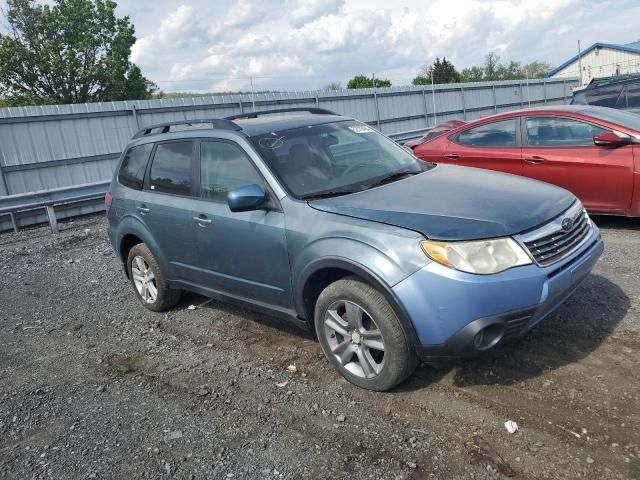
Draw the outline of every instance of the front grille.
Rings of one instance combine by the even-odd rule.
[[[580,210],[574,217],[563,217],[563,220],[567,218],[572,218],[573,222],[573,226],[568,230],[563,229],[560,222],[557,227],[550,233],[535,239],[523,242],[539,265],[546,266],[551,264],[563,258],[571,252],[585,239],[589,232],[590,228],[590,223],[587,215],[584,210]]]

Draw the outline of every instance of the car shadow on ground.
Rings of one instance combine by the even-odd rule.
[[[453,373],[453,385],[460,387],[475,385],[509,385],[539,376],[544,372],[556,369],[579,361],[594,352],[615,329],[625,316],[630,306],[630,300],[620,287],[603,276],[591,274],[571,297],[557,310],[521,338],[474,357],[421,367],[411,379],[397,389],[398,392],[424,388]]]
[[[606,216],[608,215],[593,215],[591,217],[595,224],[600,228],[623,230],[640,230],[640,218],[634,217]]]
[[[415,374],[393,391],[398,393],[426,388],[453,373],[453,384],[460,387],[474,385],[509,385],[539,376],[546,371],[557,369],[585,358],[600,346],[623,319],[630,306],[630,300],[620,287],[603,276],[591,274],[578,289],[558,310],[521,338],[493,349],[475,357],[432,363],[418,368]],[[187,294],[174,309],[179,310],[187,309],[191,305],[206,304],[197,308],[212,309],[230,315],[237,331],[247,329],[250,336],[259,336],[259,343],[278,345],[287,344],[298,341],[306,343],[316,342],[311,330],[300,328],[284,319],[260,313],[232,304],[207,298],[194,294]]]

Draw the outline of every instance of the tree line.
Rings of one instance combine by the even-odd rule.
[[[118,17],[115,12],[117,5],[113,0],[56,0],[46,3],[39,3],[35,0],[6,0],[6,7],[3,12],[7,33],[0,33],[0,106],[11,106],[78,103],[144,99],[167,96],[184,96],[188,93],[165,94],[157,91],[157,86],[143,75],[141,69],[131,61],[131,49],[136,41],[135,29],[128,16]],[[495,52],[486,54],[483,65],[468,67],[458,71],[449,60],[437,58],[432,64],[422,66],[411,84],[449,83],[539,78],[552,68],[549,63],[536,61],[523,65],[515,60],[503,63]],[[391,87],[391,80],[370,75],[358,75],[348,81],[346,89]],[[331,90],[342,89],[342,82],[332,82],[324,88]]]
[[[422,66],[412,81],[412,85],[422,85],[473,82],[510,80],[533,79],[543,78],[546,73],[553,68],[550,63],[542,61],[535,61],[525,64],[511,60],[505,63],[500,62],[500,56],[495,52],[490,52],[485,55],[484,63],[479,66],[466,67],[460,71],[444,56],[441,61],[438,56],[432,64]],[[358,75],[348,81],[346,89],[382,87],[388,87],[392,85],[391,80],[365,76],[367,75]],[[325,90],[338,90],[342,88],[341,82],[332,82],[325,86]]]

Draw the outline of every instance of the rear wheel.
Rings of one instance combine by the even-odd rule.
[[[417,363],[417,359],[407,340],[403,327],[389,303],[379,291],[355,277],[347,277],[330,285],[323,291],[318,299],[315,310],[315,327],[319,341],[324,353],[335,368],[350,382],[367,389],[381,391],[388,390],[396,386],[412,373]]]
[[[175,305],[180,299],[182,291],[174,290],[169,288],[165,278],[156,260],[146,244],[142,243],[134,246],[130,251],[128,256],[127,265],[130,279],[135,293],[138,299],[147,309],[157,312],[165,310]]]

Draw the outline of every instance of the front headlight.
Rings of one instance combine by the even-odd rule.
[[[532,263],[530,258],[523,249],[511,237],[486,240],[455,242],[441,242],[427,240],[420,242],[424,252],[432,259],[446,266],[465,272],[477,274],[491,274],[498,273],[513,267]]]

